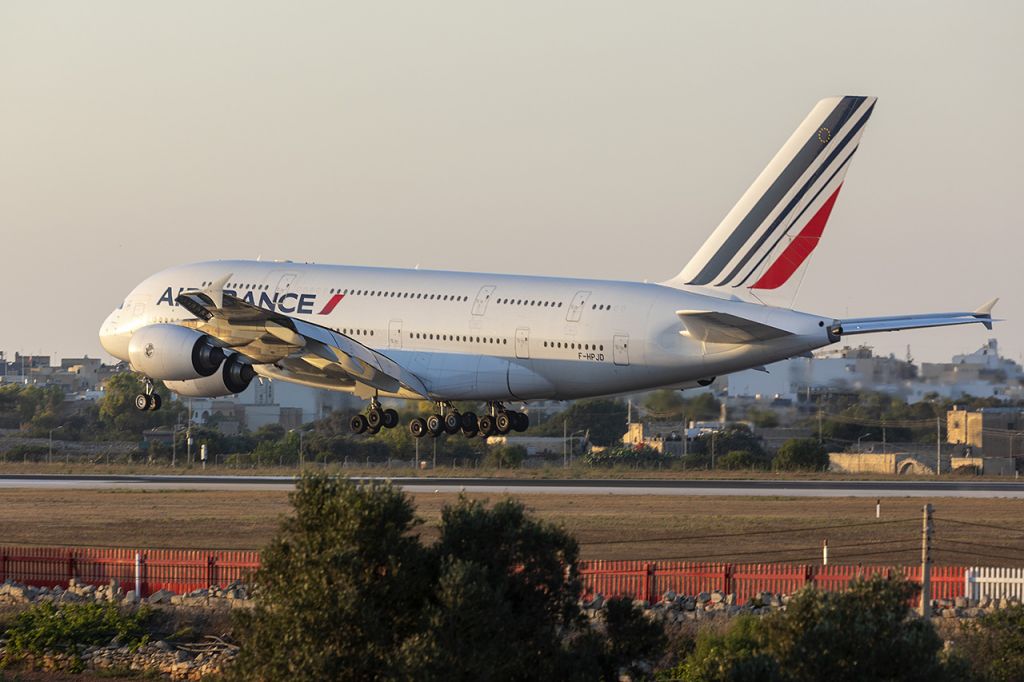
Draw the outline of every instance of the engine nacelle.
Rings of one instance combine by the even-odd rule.
[[[255,376],[255,371],[251,365],[241,360],[241,356],[237,354],[232,354],[224,361],[220,371],[208,377],[179,381],[164,381],[165,386],[171,391],[179,395],[189,397],[219,397],[238,394],[245,391]]]
[[[186,380],[213,376],[223,363],[225,355],[222,349],[215,345],[211,337],[189,328],[171,324],[156,324],[143,327],[136,331],[129,340],[128,348],[129,360],[132,368],[153,379],[164,380]]]

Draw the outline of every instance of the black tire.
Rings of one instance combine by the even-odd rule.
[[[459,432],[461,428],[461,418],[459,414],[450,412],[443,418],[444,431],[450,435],[453,435]]]
[[[136,409],[140,411],[148,411],[150,408],[150,398],[148,395],[139,393],[135,396],[134,403]]]
[[[444,423],[439,415],[434,414],[428,417],[426,421],[427,430],[431,435],[436,436],[444,431]]]
[[[396,427],[399,422],[399,414],[393,409],[388,409],[384,410],[382,415],[383,419],[382,423],[384,427],[390,429]]]
[[[513,429],[517,432],[524,432],[529,428],[530,422],[528,415],[520,412],[514,412]]]
[[[379,425],[376,427],[368,427],[366,433],[369,435],[375,435],[381,430],[381,426]]]
[[[461,426],[464,432],[469,431],[477,432],[479,429],[477,422],[477,415],[472,412],[461,413]]]
[[[511,431],[513,423],[513,417],[507,412],[503,411],[498,413],[495,418],[494,421],[495,428],[499,434],[503,435],[507,434]]]
[[[148,409],[151,411],[156,411],[160,409],[162,405],[162,400],[159,394],[154,393],[149,396],[150,404]]]
[[[488,415],[484,415],[478,418],[478,425],[481,436],[486,437],[495,435],[496,431],[494,418]]]
[[[473,438],[477,436],[479,432],[477,428],[467,429],[464,426],[462,430],[464,436],[467,438]]]
[[[427,434],[427,426],[425,420],[421,418],[413,418],[409,424],[409,430],[411,435],[416,438],[420,438]]]
[[[367,418],[361,414],[357,414],[350,419],[350,427],[353,433],[360,434],[364,433],[368,427]]]
[[[366,415],[367,426],[372,429],[375,428],[379,430],[383,422],[383,416],[381,410],[374,408],[368,411]]]

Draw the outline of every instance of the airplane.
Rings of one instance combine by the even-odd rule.
[[[351,419],[353,433],[374,433],[399,425],[397,411],[381,407],[381,397],[433,401],[436,410],[427,418],[414,418],[407,427],[415,437],[457,434],[489,436],[527,429],[529,416],[509,406],[544,399],[568,400],[665,388],[681,389],[709,385],[717,376],[807,354],[854,334],[977,323],[991,329],[994,300],[974,311],[847,319],[802,312],[766,300],[773,296],[789,302],[821,237],[875,104],[875,97],[845,96],[821,99],[679,274],[659,283],[240,260],[202,262],[165,269],[138,284],[100,326],[103,349],[143,375],[145,390],[134,399],[137,410],[159,410],[161,397],[152,390],[157,380],[179,396],[223,397],[244,391],[255,377],[348,392],[369,401],[367,410]],[[485,413],[458,412],[455,401],[486,403]]]

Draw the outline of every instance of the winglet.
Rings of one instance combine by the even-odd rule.
[[[202,290],[202,293],[209,297],[213,305],[218,309],[223,308],[223,292],[226,284],[233,275],[233,273],[229,273],[214,281],[208,286]]]
[[[974,316],[982,320],[982,324],[989,330],[992,330],[992,321],[991,314],[994,307],[1000,299],[996,297],[974,311]]]

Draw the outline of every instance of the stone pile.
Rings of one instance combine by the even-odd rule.
[[[634,601],[634,604],[644,609],[646,615],[653,620],[669,623],[713,619],[717,617],[731,617],[743,614],[764,615],[780,609],[784,610],[790,599],[790,595],[763,592],[747,600],[745,604],[738,606],[736,594],[718,591],[702,592],[696,595],[682,595],[668,590],[660,600],[652,604],[645,601]],[[934,617],[949,619],[973,619],[994,611],[1020,605],[1021,601],[1018,597],[969,599],[964,596],[953,599],[932,600],[932,613]],[[597,618],[606,601],[600,593],[591,599],[583,601],[582,606],[589,617]]]
[[[146,675],[165,675],[173,680],[199,680],[221,673],[231,662],[237,653],[237,647],[222,643],[215,646],[207,646],[198,652],[186,650],[163,640],[149,643],[134,649],[115,640],[105,646],[92,646],[75,653],[66,652],[49,654],[42,657],[26,660],[26,664],[33,669],[49,672],[84,669],[114,674],[122,674],[130,672]],[[3,647],[0,641],[0,659],[3,659]]]
[[[223,587],[211,586],[180,595],[168,590],[160,590],[141,600],[134,590],[123,591],[114,579],[108,584],[97,586],[79,583],[71,578],[66,588],[55,586],[51,588],[31,586],[12,581],[0,583],[0,604],[23,604],[37,602],[65,603],[70,602],[105,601],[130,604],[143,601],[153,604],[167,604],[181,606],[212,608],[237,608],[251,605],[251,596],[247,588],[239,581]]]

